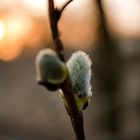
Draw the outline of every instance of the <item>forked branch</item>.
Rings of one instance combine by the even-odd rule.
[[[74,0],[70,0],[68,1],[62,6],[61,13],[65,10],[64,9]]]
[[[69,76],[69,74],[64,82],[61,86],[61,88],[64,94],[64,96],[66,100],[68,106],[68,110],[67,110],[70,116],[71,120],[75,133],[77,140],[85,140],[85,138],[83,126],[83,118],[82,113],[78,111],[78,110],[74,96],[74,90],[73,90],[71,81]],[[48,0],[48,7],[49,13],[50,25],[52,33],[53,40],[54,42],[55,48],[54,48],[59,57],[62,61],[65,61],[64,56],[64,51],[63,44],[60,38],[58,27],[58,21],[59,21],[63,11],[73,0],[70,0],[63,5],[61,9],[55,8],[54,5],[54,0]]]

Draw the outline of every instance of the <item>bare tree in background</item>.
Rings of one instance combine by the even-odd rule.
[[[99,129],[103,129],[105,136],[105,138],[103,134],[100,139],[120,139],[128,139],[132,140],[135,139],[139,139],[140,135],[136,132],[138,132],[140,127],[135,127],[134,125],[132,126],[136,129],[127,128],[129,131],[132,130],[134,131],[132,137],[129,137],[129,134],[126,135],[122,133],[124,135],[120,135],[121,128],[122,127],[121,123],[125,123],[126,122],[122,122],[122,118],[124,118],[124,111],[128,111],[130,113],[130,119],[129,116],[125,116],[127,121],[128,120],[135,119],[136,116],[136,120],[132,120],[133,123],[137,122],[138,123],[140,122],[138,102],[139,102],[139,98],[135,101],[128,101],[128,103],[123,103],[123,98],[125,99],[126,94],[123,93],[122,85],[122,81],[125,77],[123,72],[126,65],[128,68],[132,67],[136,63],[136,59],[138,62],[136,66],[138,70],[139,69],[138,64],[139,66],[139,61],[140,59],[134,55],[135,57],[131,59],[125,60],[123,55],[120,52],[120,48],[117,46],[119,45],[117,41],[112,37],[109,30],[108,29],[107,18],[104,10],[103,1],[101,0],[96,0],[97,7],[99,19],[100,23],[98,27],[99,35],[98,46],[95,51],[95,57],[94,55],[95,61],[95,77],[96,91],[97,95],[102,102],[99,103],[101,107],[101,111],[102,113],[98,116],[100,117],[98,121],[99,121],[100,127]],[[135,94],[135,90],[139,90],[134,88],[134,92]],[[126,104],[126,107],[124,107],[124,104]],[[128,81],[130,80],[132,79],[128,79]],[[139,76],[139,74],[136,75]],[[131,103],[132,102],[132,104],[128,104]],[[135,71],[137,70],[132,70]],[[127,87],[130,88],[132,87]]]

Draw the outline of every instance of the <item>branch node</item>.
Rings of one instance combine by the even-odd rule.
[[[68,1],[63,5],[61,9],[61,14],[64,10],[73,0],[70,0]]]
[[[58,22],[62,14],[65,9],[73,0],[69,0],[61,7],[63,8],[57,8],[56,6],[55,10],[56,22]]]

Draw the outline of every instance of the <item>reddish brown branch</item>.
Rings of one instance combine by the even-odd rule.
[[[56,22],[57,22],[55,16],[56,16],[56,12],[54,6],[54,1],[53,0],[49,0],[49,5],[48,3],[49,8],[48,6],[49,12],[49,16],[51,29],[52,33],[53,39],[55,39],[59,37],[59,34]]]
[[[74,91],[72,87],[71,81],[69,77],[69,75],[61,86],[61,88],[64,94],[64,96],[66,100],[68,107],[68,113],[70,114],[71,120],[74,130],[77,140],[85,140],[85,138],[83,126],[83,120],[82,113],[78,111],[78,110],[74,96]],[[50,23],[52,34],[53,40],[55,45],[55,49],[57,53],[60,58],[60,59],[64,61],[63,44],[60,38],[58,28],[58,22],[62,13],[69,3],[73,1],[71,0],[64,4],[64,5],[61,10],[54,8],[54,1],[52,0],[48,0],[49,4],[47,5],[49,5],[48,10],[49,8],[49,13]]]

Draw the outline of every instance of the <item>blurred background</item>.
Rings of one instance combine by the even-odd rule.
[[[92,68],[93,74],[92,78],[93,92],[93,97],[91,105],[84,111],[85,129],[87,140],[140,140],[140,53],[140,0],[74,0],[66,9],[64,12],[59,25],[60,34],[64,44],[66,57],[68,59],[75,50],[83,50],[89,54],[93,62]],[[49,24],[47,6],[47,0],[0,0],[0,140],[54,140],[58,139],[63,140],[74,140],[75,138],[69,117],[67,114],[63,104],[60,100],[57,92],[53,93],[48,91],[43,87],[39,86],[36,81],[35,66],[35,58],[38,51],[44,48],[53,46]],[[55,0],[55,5],[60,8],[66,0]]]

